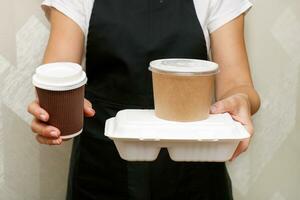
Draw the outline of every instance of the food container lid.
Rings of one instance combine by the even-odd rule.
[[[35,86],[42,89],[57,91],[70,90],[80,87],[86,83],[87,81],[86,74],[82,69],[82,68],[79,64],[68,62],[57,62],[55,63],[51,63],[42,65],[37,68],[34,75],[33,76],[32,81]]]
[[[164,120],[156,117],[153,110],[126,109],[118,112],[116,117],[108,119],[105,126],[105,135],[113,139],[149,141],[209,141],[213,142],[223,140],[240,140],[249,138],[249,134],[246,130],[243,125],[233,120],[229,113],[210,115],[208,119],[194,122],[179,122]]]
[[[149,70],[153,72],[162,73],[181,75],[212,75],[217,73],[219,69],[218,64],[210,61],[205,60],[193,59],[185,59],[176,58],[172,59],[163,59],[151,61],[150,64]]]

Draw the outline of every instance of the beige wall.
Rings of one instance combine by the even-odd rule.
[[[261,96],[262,100],[262,106],[260,111],[254,117],[256,132],[251,146],[247,153],[241,157],[238,161],[229,165],[234,186],[236,199],[258,200],[295,200],[300,199],[300,146],[298,142],[300,138],[299,132],[300,128],[300,84],[299,80],[300,70],[300,2],[297,0],[256,0],[254,8],[248,13],[246,23],[246,34],[249,57],[251,64],[255,85]]]
[[[233,163],[228,163],[233,183],[235,197],[239,200],[297,200],[300,196],[300,146],[298,142],[300,138],[300,89],[299,85],[300,65],[300,2],[296,0],[256,0],[254,8],[247,14],[246,33],[248,50],[255,84],[262,97],[262,107],[260,111],[254,118],[256,129],[256,133],[249,151]],[[35,97],[31,84],[31,76],[36,66],[40,63],[49,32],[46,21],[39,7],[40,0],[0,0],[0,90],[1,94],[0,107],[0,199],[13,200],[64,199],[71,142],[66,143],[59,147],[40,146],[34,140],[29,125],[31,118],[26,112],[26,105]]]
[[[51,199],[55,200],[64,199],[66,188],[67,172],[70,152],[71,142],[69,142],[60,147],[52,148],[48,146],[42,146],[37,144],[34,139],[34,135],[30,130],[29,125],[31,118],[26,111],[26,106],[34,97],[34,93],[31,81],[31,76],[36,66],[41,63],[43,53],[49,33],[46,21],[39,7],[40,0],[0,0],[0,91],[1,95],[0,106],[0,200],[45,200]]]

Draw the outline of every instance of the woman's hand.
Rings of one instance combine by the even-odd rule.
[[[39,103],[36,99],[35,101],[34,100],[28,107],[28,112],[34,116],[34,120],[33,118],[31,125],[31,128],[34,133],[37,133],[36,138],[39,143],[43,144],[54,145],[58,145],[62,143],[62,139],[60,136],[60,131],[57,127],[51,126],[45,123],[49,120],[49,115],[45,110],[40,107]],[[93,108],[92,109],[92,104],[88,100],[84,99],[84,113],[86,117],[91,117],[95,115],[95,112]]]
[[[211,113],[213,114],[217,114],[226,112],[230,113],[233,119],[243,124],[251,136],[253,135],[254,131],[253,122],[252,124],[251,115],[251,108],[248,96],[246,94],[242,93],[238,93],[223,99],[217,102],[211,106]],[[240,154],[246,151],[248,147],[250,142],[250,138],[244,140],[240,142],[231,159],[229,160],[231,161],[235,160]]]
[[[43,64],[57,62],[71,62],[81,64],[82,62],[82,57],[84,46],[84,34],[79,26],[75,22],[55,8],[49,8],[47,12],[51,25],[50,34],[48,42],[43,61]],[[57,145],[62,143],[62,139],[60,136],[60,131],[55,127],[51,126],[45,123],[49,120],[49,114],[45,110],[41,108],[37,100],[28,105],[28,112],[34,116],[31,126],[33,132],[37,133],[36,138],[38,142],[42,144]],[[86,117],[90,117],[94,116],[95,112],[92,108],[92,104],[87,100],[85,98],[84,103],[84,113]]]

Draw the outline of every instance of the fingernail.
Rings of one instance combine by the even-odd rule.
[[[51,130],[50,135],[54,137],[58,137],[59,135],[57,131],[52,131]]]
[[[93,113],[96,111],[92,108],[89,108],[89,111]]]
[[[40,114],[40,119],[44,121],[48,120],[47,119],[47,118],[45,114]]]

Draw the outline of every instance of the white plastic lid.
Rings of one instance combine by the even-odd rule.
[[[163,73],[167,73],[181,75],[210,75],[215,74],[217,73],[219,68],[217,63],[212,62],[204,60],[192,59],[181,59],[178,58],[174,59],[163,59],[151,61],[150,64],[149,70],[154,72]]]
[[[87,82],[86,74],[82,69],[82,68],[79,64],[68,62],[59,62],[55,63],[51,63],[42,65],[37,68],[35,73],[33,76],[32,81],[35,86],[42,89],[57,91],[71,90],[77,88],[81,87],[83,85]]]
[[[105,130],[105,135],[113,139],[137,140],[146,141],[144,140],[157,141],[211,141],[213,142],[221,140],[240,140],[249,138],[249,134],[246,130],[243,125],[233,120],[229,113],[210,115],[208,119],[194,122],[177,122],[164,120],[156,117],[153,110],[126,109],[118,112],[115,118],[111,118],[106,121]]]

